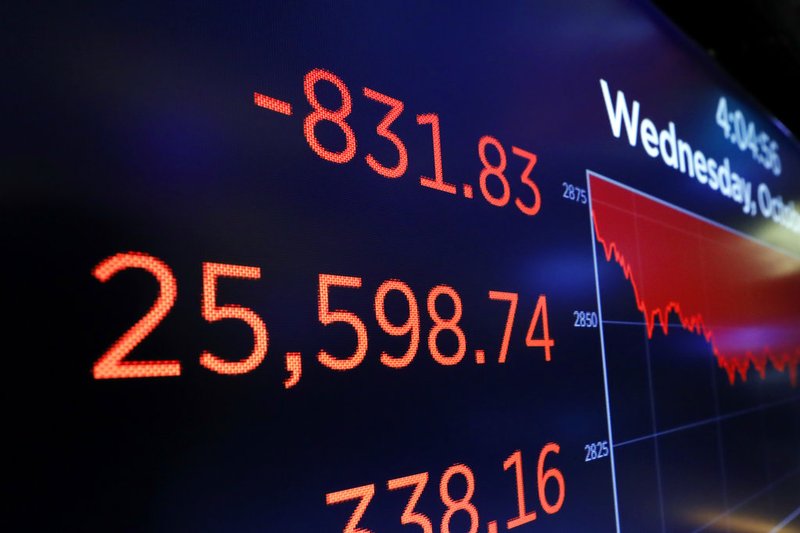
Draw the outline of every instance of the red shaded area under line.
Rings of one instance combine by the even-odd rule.
[[[590,173],[592,216],[597,241],[602,245],[606,260],[619,264],[633,289],[637,307],[644,316],[648,337],[652,338],[657,320],[664,334],[669,334],[668,315],[675,312],[684,329],[703,336],[710,345],[720,367],[725,369],[732,385],[737,375],[745,382],[750,365],[765,379],[767,362],[780,372],[788,371],[792,385],[797,386],[797,372],[800,353],[800,260],[654,200]]]

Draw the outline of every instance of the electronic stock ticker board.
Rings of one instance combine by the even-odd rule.
[[[10,520],[27,531],[523,532],[642,531],[790,531],[800,511],[800,148],[795,138],[650,5],[642,2],[569,0],[496,3],[104,3],[15,12],[8,35],[19,49],[3,113],[8,130],[2,198],[6,319],[6,431]]]

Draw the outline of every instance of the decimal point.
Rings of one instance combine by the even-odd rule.
[[[475,353],[476,363],[479,364],[484,364],[485,362],[485,351],[483,350],[476,350]]]
[[[463,187],[463,193],[465,197],[470,199],[473,198],[473,190],[472,186],[468,184],[464,184]]]
[[[487,533],[497,533],[498,531],[497,521],[491,521],[487,523]]]

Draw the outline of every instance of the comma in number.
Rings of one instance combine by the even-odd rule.
[[[289,375],[284,381],[284,387],[287,389],[294,387],[299,381],[302,375],[302,361],[300,352],[286,352],[286,369],[289,373]]]

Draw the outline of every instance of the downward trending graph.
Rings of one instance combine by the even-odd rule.
[[[606,260],[617,263],[632,287],[638,309],[643,315],[648,337],[652,338],[658,326],[667,336],[672,315],[683,328],[705,338],[720,368],[724,369],[732,386],[738,378],[745,382],[753,369],[763,380],[770,364],[777,372],[788,373],[792,385],[797,387],[800,356],[800,259],[764,245],[755,240],[590,173],[591,207],[596,239]]]
[[[768,531],[797,511],[800,488],[800,395],[797,390],[800,355],[800,258],[603,177],[588,172],[588,178],[606,392],[618,531],[700,532],[748,530]]]

